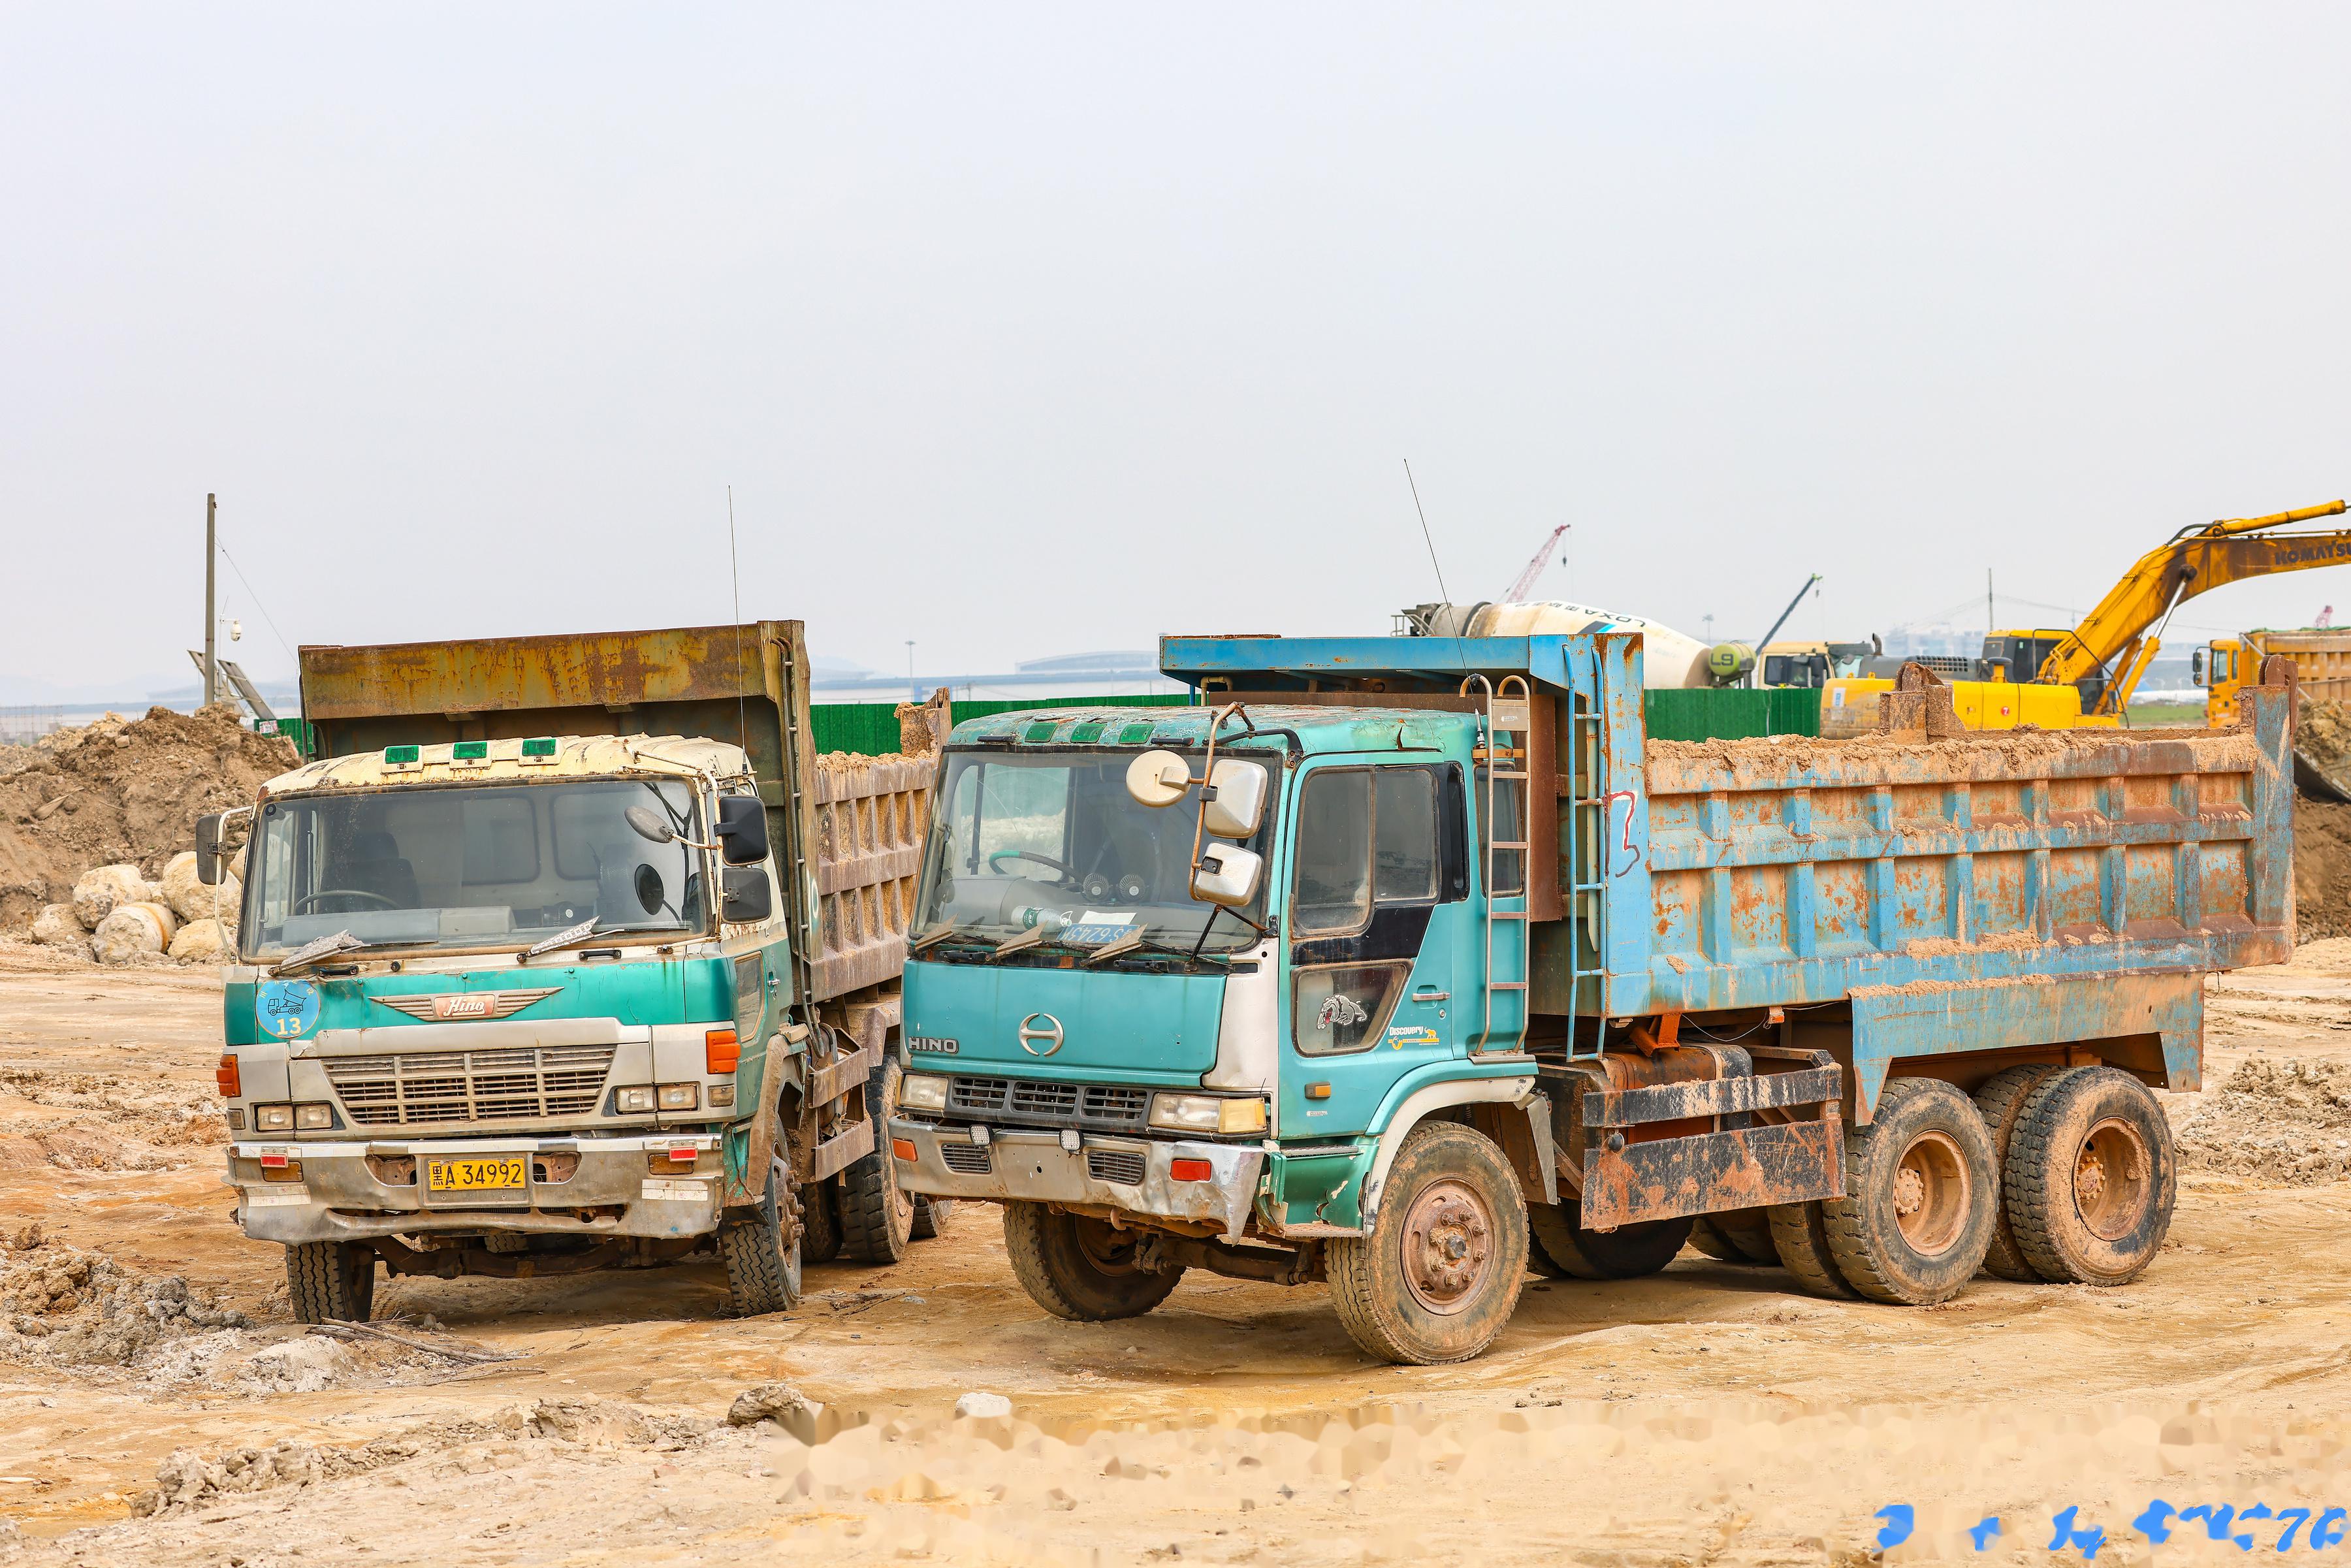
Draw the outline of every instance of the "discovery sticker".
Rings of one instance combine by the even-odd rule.
[[[1398,1025],[1390,1027],[1386,1031],[1388,1042],[1392,1049],[1401,1049],[1406,1046],[1436,1046],[1438,1042],[1438,1035],[1432,1027]]]
[[[256,1017],[263,1033],[277,1040],[292,1040],[300,1038],[316,1025],[319,1012],[319,995],[317,986],[302,980],[264,980],[256,989]]]

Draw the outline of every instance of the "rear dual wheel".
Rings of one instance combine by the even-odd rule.
[[[1671,1261],[1693,1237],[1695,1221],[1688,1217],[1630,1224],[1604,1232],[1583,1228],[1577,1200],[1568,1199],[1555,1206],[1535,1201],[1526,1206],[1533,1251],[1558,1270],[1554,1276],[1594,1281],[1629,1279],[1656,1273]]]
[[[2041,1079],[2022,1100],[2002,1174],[2006,1214],[2021,1260],[2042,1280],[2105,1286],[2124,1284],[2145,1270],[2167,1237],[2176,1200],[2177,1162],[2168,1121],[2147,1086],[2126,1072],[2103,1066],[2061,1070]]]
[[[1949,1300],[1979,1270],[1988,1249],[1998,1207],[1998,1167],[1991,1136],[1972,1101],[1954,1085],[1931,1079],[1895,1079],[1884,1084],[1872,1123],[1847,1130],[1845,1194],[1822,1205],[1823,1241],[1844,1280],[1867,1299],[1894,1304],[1928,1305]]]

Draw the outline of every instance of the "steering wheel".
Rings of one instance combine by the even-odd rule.
[[[308,912],[310,906],[320,900],[331,897],[349,897],[371,900],[382,908],[400,908],[396,901],[370,890],[333,888],[319,891],[296,900],[293,912],[299,914]]]
[[[999,861],[1028,859],[1053,869],[1065,877],[1075,875],[1072,868],[1061,862],[1039,852],[1024,850],[1008,850],[991,852],[987,858],[990,873],[1000,873]]]

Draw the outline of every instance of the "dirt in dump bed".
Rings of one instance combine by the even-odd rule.
[[[2294,736],[2295,749],[2308,760],[2327,774],[2351,779],[2351,713],[2337,702],[2305,697],[2299,706]]]
[[[1649,740],[1645,744],[1645,760],[1649,764],[1729,768],[1740,764],[1812,762],[1855,758],[1872,760],[1917,759],[1947,766],[1990,753],[2014,766],[2084,749],[2152,739],[2194,742],[2207,766],[2245,768],[2258,758],[2257,742],[2245,731],[2189,728],[2136,729],[2102,727],[2057,730],[2024,729],[1973,731],[1949,738],[1927,739],[1913,731],[1889,735],[1868,734],[1844,737],[1820,737],[1793,735],[1689,741]]]
[[[2351,934],[2351,804],[2301,795],[2295,802],[2294,872],[2298,937],[2305,941]]]
[[[8,767],[0,772],[0,923],[28,918],[42,904],[65,901],[78,875],[101,863],[134,862],[154,879],[172,853],[193,847],[194,821],[205,813],[251,802],[260,783],[297,765],[291,743],[246,730],[225,704],[190,716],[157,706],[137,720],[109,719],[48,737],[37,747],[11,748]]]

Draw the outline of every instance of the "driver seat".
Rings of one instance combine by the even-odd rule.
[[[389,831],[371,831],[354,833],[346,873],[349,887],[382,896],[395,907],[413,910],[420,905],[421,897],[418,882],[411,862],[400,856],[396,841]]]

